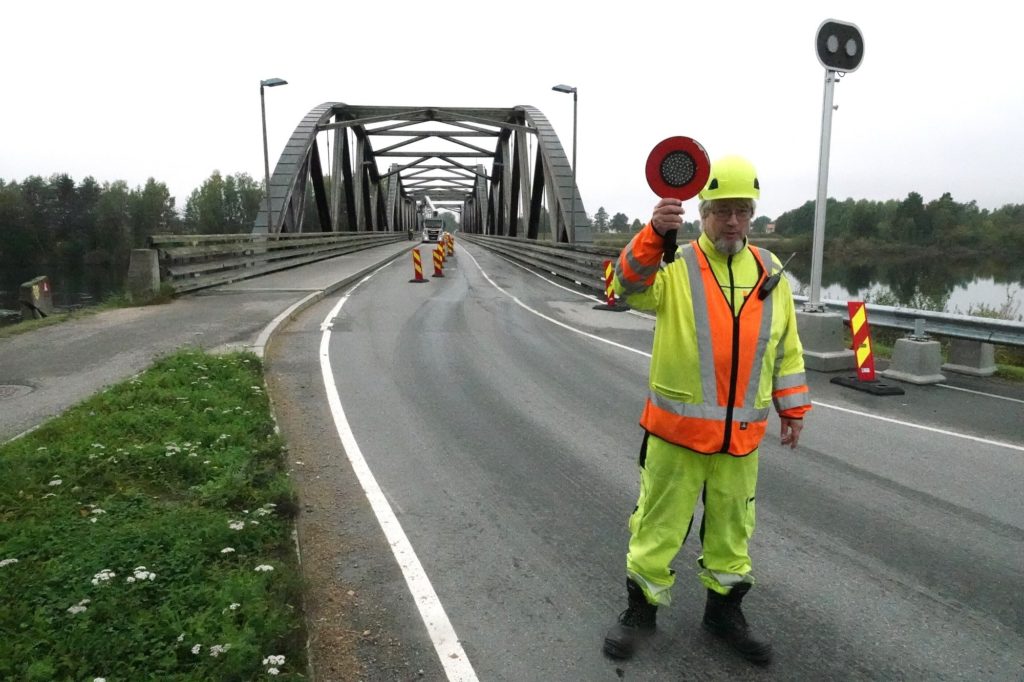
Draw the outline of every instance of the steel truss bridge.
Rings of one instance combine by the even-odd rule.
[[[263,202],[252,233],[269,233],[399,231],[416,230],[418,213],[428,197],[436,207],[461,213],[461,230],[468,233],[586,244],[592,241],[584,205],[563,146],[544,114],[534,107],[484,108],[356,106],[331,101],[313,108],[298,124],[278,160],[270,180],[270,220]]]

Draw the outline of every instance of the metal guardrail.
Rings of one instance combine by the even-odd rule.
[[[407,232],[355,232],[347,233],[219,234],[213,235],[154,235],[150,237],[150,246],[157,251],[161,283],[170,285],[177,294],[249,278],[389,243],[408,239]]]
[[[487,236],[459,232],[457,238],[478,244],[503,255],[512,261],[547,272],[553,275],[569,280],[582,287],[603,296],[605,287],[603,277],[605,261],[616,259],[622,249],[567,244],[517,238]]]
[[[967,340],[1005,346],[1024,347],[1024,322],[905,308],[867,303],[868,323],[872,326],[908,331],[917,336],[924,335]],[[820,302],[829,312],[847,314],[847,301],[824,300]],[[793,296],[797,302],[806,302],[807,296]]]
[[[562,244],[532,240],[459,233],[459,238],[485,247],[521,264],[538,269],[571,281],[604,296],[603,262],[618,257],[621,249]],[[987,318],[872,304],[866,305],[870,325],[877,327],[904,330],[915,334],[968,340],[1002,346],[1024,348],[1024,322]],[[846,320],[847,306],[845,301],[826,300],[821,302],[828,311],[840,313]],[[797,302],[806,302],[806,296],[793,296]]]

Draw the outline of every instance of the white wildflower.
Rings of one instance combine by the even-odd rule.
[[[273,676],[277,676],[280,672],[278,668],[276,667],[272,667],[268,668],[267,673]]]
[[[271,572],[274,570],[273,566],[264,564],[262,565],[258,565],[255,569],[255,571],[260,572]]]
[[[264,658],[262,662],[263,665],[273,665],[275,666],[284,665],[286,659],[284,655],[271,655]]]
[[[185,634],[184,632],[177,637],[177,641],[180,642],[181,642],[184,640]]]
[[[50,486],[57,486],[62,485],[62,479],[58,478],[54,478],[47,484]]]
[[[191,648],[191,652],[195,655],[199,655],[201,648],[201,644],[196,644]]]
[[[106,682],[106,678],[101,677],[97,677],[93,679],[93,682]]]
[[[18,558],[8,558],[6,559],[0,560],[0,568],[10,565],[18,563]]]
[[[229,605],[229,609],[233,611],[233,610],[237,610],[240,606],[240,603],[232,603]]]
[[[238,531],[243,529],[245,525],[245,521],[231,520],[228,524],[230,529]]]
[[[87,611],[87,607],[83,605],[73,605],[67,609],[67,612],[74,615],[80,613]]]
[[[97,515],[105,514],[108,513],[104,510],[100,508],[93,508],[90,512],[90,514]]]
[[[230,644],[218,645],[210,646],[209,652],[211,657],[216,657],[225,652],[230,648]]]
[[[96,574],[94,576],[91,581],[93,585],[98,585],[102,582],[106,582],[110,580],[117,575],[109,569],[104,569]]]
[[[235,552],[235,549],[232,547],[226,547],[221,550],[222,555],[223,554],[229,554]]]
[[[154,581],[156,574],[147,570],[145,566],[139,566],[134,569],[134,576],[127,578],[128,582],[134,582],[137,580],[141,581],[146,580]]]

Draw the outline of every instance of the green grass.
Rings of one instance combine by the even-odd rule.
[[[292,534],[295,495],[283,467],[283,445],[274,428],[258,358],[246,353],[217,356],[184,350],[162,360],[146,373],[98,394],[23,437],[0,447],[0,677],[5,680],[232,680],[303,678],[306,669],[300,581]],[[285,655],[284,665],[263,664],[270,655]],[[280,672],[275,678],[266,672],[273,666]]]

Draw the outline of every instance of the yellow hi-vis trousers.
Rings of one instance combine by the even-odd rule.
[[[668,605],[671,601],[671,588],[675,580],[675,572],[669,566],[681,548],[689,532],[698,496],[703,492],[704,513],[700,531],[702,550],[700,580],[710,589],[725,595],[738,581],[752,582],[748,544],[755,527],[755,497],[758,463],[758,450],[740,458],[724,453],[705,455],[667,442],[647,433],[640,454],[640,492],[637,506],[629,520],[631,535],[627,557],[627,575],[640,585],[651,604]]]

